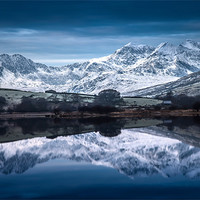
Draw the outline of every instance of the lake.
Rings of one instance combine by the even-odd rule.
[[[14,119],[0,120],[0,198],[3,199],[200,199],[200,117],[174,117],[170,118],[137,119],[135,118],[100,118],[78,119]]]

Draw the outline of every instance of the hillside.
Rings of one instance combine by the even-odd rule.
[[[199,96],[200,94],[200,72],[196,72],[182,78],[181,78],[176,81],[151,87],[150,87],[143,89],[130,92],[129,95],[138,96],[150,97],[154,97],[158,96],[161,97],[166,96],[167,93],[172,92],[174,96],[175,95],[179,95],[183,94],[189,96]]]
[[[65,93],[53,91],[46,91],[45,93],[41,92],[34,92],[18,90],[10,89],[6,89],[0,88],[0,112],[8,111],[27,112],[43,112],[47,111],[51,112],[57,109],[65,112],[72,111],[76,111],[79,109],[85,109],[96,108],[97,106],[104,107],[108,111],[109,107],[116,107],[120,108],[133,107],[144,107],[149,106],[154,107],[154,106],[162,104],[162,100],[148,98],[120,97],[120,93],[118,97],[112,96],[114,92],[119,93],[116,91],[111,90],[106,90],[102,91],[103,93],[103,98],[98,95],[94,95],[75,93]],[[90,111],[88,110],[81,110],[84,111]]]

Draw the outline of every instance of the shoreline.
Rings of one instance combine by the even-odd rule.
[[[76,111],[68,113],[61,112],[57,114],[50,112],[31,112],[21,113],[17,112],[11,113],[0,113],[0,119],[8,119],[29,118],[61,118],[70,119],[89,118],[108,117],[115,118],[115,117],[119,118],[130,117],[134,117],[138,118],[139,117],[143,118],[156,117],[185,117],[200,116],[200,111],[192,110],[193,109],[182,110],[184,109],[176,110],[136,110],[128,109],[126,110],[117,112],[103,113],[98,113],[80,112]]]

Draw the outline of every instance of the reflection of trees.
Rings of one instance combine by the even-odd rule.
[[[107,118],[107,121],[103,123],[99,124],[98,129],[99,133],[104,136],[109,137],[113,137],[118,135],[121,134],[121,129],[124,127],[125,121],[116,119],[112,119],[112,117],[109,121]]]
[[[194,115],[193,120],[195,124],[200,126],[200,116],[195,116]]]
[[[101,124],[99,127],[99,133],[104,136],[109,137],[113,137],[118,135],[121,134],[121,128],[120,124],[113,123],[109,124],[109,123],[107,124]]]
[[[169,118],[171,121],[171,123],[165,123],[161,126],[164,126],[168,128],[168,130],[173,131],[175,127],[179,127],[177,128],[182,129],[184,130],[187,129],[192,126],[194,126],[200,130],[200,118],[199,116],[196,116],[192,117],[173,117]]]
[[[0,141],[7,141],[12,140],[10,141],[26,138],[31,138],[41,136],[45,137],[54,138],[58,136],[63,136],[72,135],[90,132],[96,132],[98,131],[101,135],[111,137],[119,135],[121,132],[121,128],[123,128],[126,121],[113,118],[105,117],[100,118],[76,119],[58,119],[44,118],[24,119],[26,118],[20,119],[10,120],[4,121],[6,120],[0,120],[0,129],[2,138],[0,138]],[[9,138],[6,138],[2,135],[9,135]],[[9,131],[12,126],[12,132]]]
[[[99,131],[99,133],[103,136],[109,137],[113,137],[119,135],[121,132],[121,130],[124,126],[126,122],[126,120],[124,119],[120,119],[105,117],[98,117],[100,118],[83,119],[80,120],[80,122],[86,125],[87,124],[93,124],[95,129],[95,131]]]
[[[102,136],[111,137],[117,136],[121,133],[121,129],[127,128],[142,127],[148,124],[147,126],[150,126],[148,120],[142,120],[134,118],[120,118],[101,117],[97,118],[68,119],[60,118],[61,119],[48,118],[26,119],[4,120],[0,120],[0,142],[11,141],[22,139],[32,138],[37,137],[45,137],[54,138],[58,136],[63,136],[79,134],[91,132],[99,132]],[[200,117],[175,117],[170,119],[165,121],[171,121],[170,123],[166,122],[158,127],[164,130],[168,129],[171,133],[172,138],[173,137],[173,133],[183,137],[185,141],[189,141],[194,140],[195,144],[199,143],[200,139],[199,135],[200,131]],[[152,123],[151,123],[151,125],[157,125]]]

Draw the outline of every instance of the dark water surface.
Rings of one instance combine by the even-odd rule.
[[[0,121],[0,198],[3,199],[77,199],[200,199],[200,122],[198,117],[181,117],[183,118],[147,119],[104,119],[70,120],[34,119],[4,120]]]

